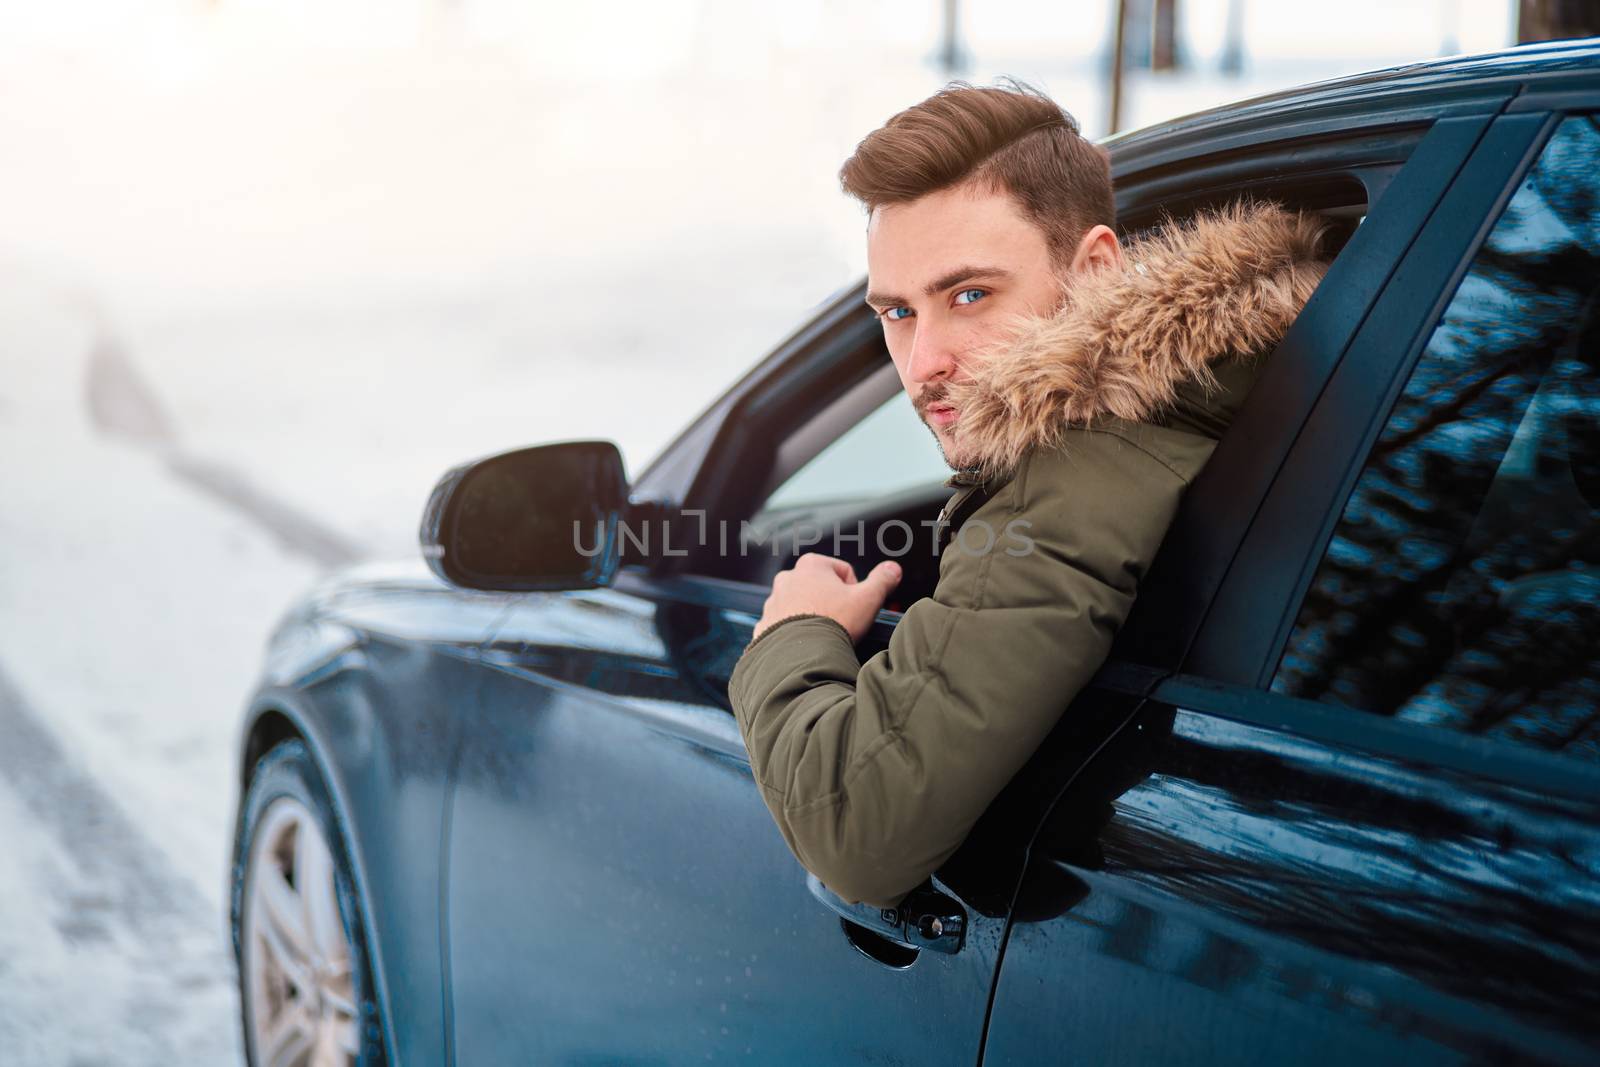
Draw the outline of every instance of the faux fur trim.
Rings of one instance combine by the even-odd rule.
[[[1192,377],[1210,389],[1216,386],[1209,364],[1223,356],[1259,354],[1279,342],[1327,270],[1318,250],[1326,225],[1314,217],[1265,203],[1241,202],[1165,227],[1125,248],[1126,270],[1098,270],[1077,275],[1063,291],[1063,306],[1052,315],[1020,320],[1004,344],[971,354],[963,365],[964,379],[948,383],[948,400],[958,411],[953,452],[983,477],[1012,470],[1029,447],[1057,445],[1066,431],[1105,415],[1143,422],[1173,403],[1176,385]]]

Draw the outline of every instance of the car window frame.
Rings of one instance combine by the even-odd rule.
[[[1179,667],[1183,673],[1250,688],[1268,688],[1307,591],[1362,470],[1405,384],[1479,248],[1566,112],[1544,111],[1495,116],[1402,259],[1327,383],[1282,463]]]
[[[1306,179],[1358,178],[1368,189],[1369,213],[1278,347],[1267,358],[1249,399],[1189,491],[1118,639],[1115,656],[1175,671],[1183,663],[1265,499],[1273,489],[1283,457],[1292,448],[1323,391],[1400,262],[1471,155],[1490,122],[1489,115],[1449,117],[1427,125],[1388,130],[1381,138],[1361,129],[1314,147],[1298,144],[1272,146],[1261,161],[1285,170],[1300,159]],[[1229,157],[1207,173],[1212,189],[1249,187],[1245,161]],[[1170,202],[1173,190],[1167,173],[1157,172],[1150,188],[1134,190],[1158,204]]]

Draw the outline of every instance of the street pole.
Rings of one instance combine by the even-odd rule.
[[[1154,71],[1174,71],[1180,68],[1180,52],[1178,41],[1177,0],[1155,0],[1152,27],[1151,58],[1150,69]]]
[[[1600,6],[1588,0],[1521,0],[1518,7],[1517,44],[1554,40],[1560,40],[1600,35]]]
[[[936,56],[936,62],[947,77],[952,77],[965,71],[968,65],[968,57],[960,39],[959,18],[959,0],[943,0],[942,6],[943,18],[943,27],[942,40]]]
[[[1243,0],[1228,0],[1225,28],[1224,44],[1219,66],[1223,73],[1232,76],[1240,76],[1244,67]]]
[[[1107,134],[1114,134],[1120,129],[1122,120],[1125,37],[1125,30],[1127,18],[1127,0],[1115,0],[1112,53],[1109,118]]]

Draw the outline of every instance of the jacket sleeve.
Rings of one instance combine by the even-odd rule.
[[[1071,432],[1063,449],[1026,455],[1014,478],[971,516],[941,555],[938,589],[906,610],[886,649],[860,665],[847,633],[837,622],[813,616],[786,620],[749,646],[733,670],[728,689],[760,792],[796,858],[843,899],[893,906],[954,852],[991,801],[1022,766],[1104,659],[1177,508],[1183,489],[1204,463],[1214,441],[1163,430],[1177,447],[1153,448],[1136,436],[1096,429]]]

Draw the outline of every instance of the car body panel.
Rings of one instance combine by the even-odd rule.
[[[259,752],[249,737],[275,716],[289,721],[317,760],[339,813],[353,861],[374,975],[389,1027],[389,1046],[396,1063],[440,1063],[448,1058],[440,942],[440,883],[444,801],[463,709],[470,706],[481,675],[475,664],[478,646],[507,605],[504,596],[463,592],[443,585],[418,562],[370,565],[349,570],[323,583],[280,625],[270,641],[262,685],[253,699],[242,751]]]
[[[464,747],[452,804],[449,913],[457,1055],[462,1062],[504,1062],[522,1057],[559,1062],[678,1062],[708,1055],[766,1062],[896,1062],[970,1064],[978,1057],[988,988],[1004,926],[1003,918],[974,916],[965,946],[952,957],[927,952],[900,971],[856,951],[836,915],[813,897],[755,788],[737,725],[726,706],[726,678],[756,619],[746,612],[685,601],[639,589],[524,597],[501,624],[483,657],[495,666]]]
[[[1600,905],[1600,780],[1560,775],[1566,761],[1529,752],[1512,777],[1499,772],[1505,752],[1481,739],[1411,730],[1312,703],[1180,677],[1165,683],[1059,804],[1041,836],[1023,895],[1063,901],[1013,924],[1005,951],[985,1060],[1002,1063],[1050,1062],[1064,1046],[1083,1062],[1349,1063],[1593,1062],[1600,965],[1600,923],[1575,921]],[[1142,1020],[1141,1026],[1105,1026],[1121,1010]]]

